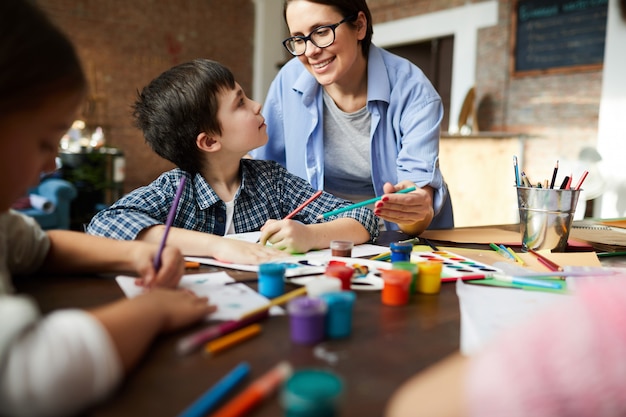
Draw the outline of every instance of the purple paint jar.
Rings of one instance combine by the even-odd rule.
[[[290,317],[290,323],[291,337],[292,341],[299,344],[310,345],[320,342],[325,338],[325,319],[327,308],[325,301],[321,299],[308,297],[297,297],[290,301],[287,306],[287,310]]]

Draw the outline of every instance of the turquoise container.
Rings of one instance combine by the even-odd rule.
[[[281,395],[281,403],[286,417],[335,417],[339,415],[339,408],[344,386],[342,379],[337,375],[330,371],[315,369],[303,369],[295,372],[286,382],[283,387]]]
[[[343,291],[339,292],[332,292],[319,295],[326,302],[327,308],[325,329],[327,338],[332,339],[340,339],[350,336],[352,328],[352,315],[354,302],[356,298],[356,294],[352,291]]]

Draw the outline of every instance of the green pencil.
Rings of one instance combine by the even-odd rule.
[[[347,206],[334,210],[330,211],[318,216],[317,219],[324,219],[334,215],[342,213],[348,211],[374,203],[382,198],[382,196],[374,198],[357,203]],[[415,190],[417,187],[411,187],[409,188],[405,189],[395,192],[401,194],[410,192]]]

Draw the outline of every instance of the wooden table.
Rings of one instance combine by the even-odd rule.
[[[181,358],[175,354],[175,343],[183,336],[203,328],[205,324],[164,336],[157,339],[142,361],[121,386],[108,400],[82,414],[86,416],[176,416],[199,396],[242,361],[248,361],[252,370],[248,382],[260,376],[280,361],[287,360],[297,369],[312,367],[332,370],[344,379],[345,387],[341,416],[381,416],[389,397],[400,384],[415,373],[451,353],[459,349],[460,313],[454,284],[445,283],[439,295],[416,295],[406,307],[391,307],[383,305],[380,300],[380,292],[358,292],[354,310],[352,334],[349,339],[327,341],[313,347],[291,343],[288,316],[274,316],[262,322],[262,334],[213,357],[207,357],[200,351]],[[89,308],[124,297],[113,276],[77,276],[73,277],[37,277],[22,279],[18,291],[30,293],[36,299],[44,313],[60,308]],[[278,416],[283,414],[277,394],[258,407],[250,416]],[[254,277],[254,273],[226,270],[235,280]],[[381,241],[399,240],[405,236],[388,232]],[[212,272],[215,268],[203,267],[198,272]]]

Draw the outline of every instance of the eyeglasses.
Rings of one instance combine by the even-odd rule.
[[[288,51],[290,53],[295,56],[299,56],[305,53],[307,44],[307,41],[311,41],[316,47],[325,48],[333,44],[335,40],[335,29],[343,23],[354,19],[356,15],[352,15],[343,19],[339,22],[335,24],[320,26],[316,28],[307,36],[294,36],[286,39],[282,42],[284,46]]]

